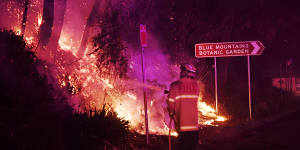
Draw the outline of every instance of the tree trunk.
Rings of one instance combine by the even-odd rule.
[[[24,10],[22,22],[21,35],[24,36],[26,26],[27,18],[27,14],[28,10],[29,0],[25,0],[24,5]]]
[[[87,21],[86,25],[84,29],[84,32],[82,37],[80,46],[78,51],[77,54],[78,57],[81,58],[85,52],[87,45],[87,43],[89,35],[89,30],[92,25],[93,24],[98,11],[97,11],[99,7],[100,3],[100,0],[95,0],[91,13],[90,13],[88,18]]]
[[[52,32],[51,38],[50,38],[48,46],[47,46],[52,52],[57,51],[59,39],[60,39],[61,34],[64,21],[64,17],[65,13],[67,0],[60,0],[55,2],[55,19]]]
[[[43,49],[45,49],[45,47],[48,43],[52,33],[52,29],[54,20],[54,0],[44,0],[43,8],[43,12],[42,23],[39,30],[39,43],[40,43],[39,47]]]

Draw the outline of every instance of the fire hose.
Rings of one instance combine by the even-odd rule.
[[[169,134],[168,138],[169,144],[169,150],[171,150],[171,124],[173,119],[174,121],[173,117],[170,117],[169,128]]]
[[[171,141],[171,124],[173,119],[174,121],[173,115],[168,115],[170,116],[169,127],[168,125],[169,129],[168,141],[169,143],[169,150],[171,150],[171,144],[172,146]],[[166,90],[165,89],[164,94],[169,94],[169,92],[170,91]]]

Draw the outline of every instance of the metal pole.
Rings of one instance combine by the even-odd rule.
[[[280,97],[281,103],[283,101],[283,97],[282,86],[282,64],[280,64]]]
[[[248,83],[249,97],[249,109],[250,121],[252,119],[252,115],[251,104],[251,84],[250,69],[250,61],[249,56],[247,56],[248,68]]]
[[[172,120],[170,116],[169,129],[169,138],[168,136],[169,144],[169,150],[171,150],[171,126]]]
[[[218,96],[217,92],[218,94],[217,81],[217,70],[216,57],[214,57],[214,62],[215,76],[215,93],[216,107],[216,112],[218,112]]]
[[[148,145],[150,144],[149,137],[148,119],[147,110],[147,102],[146,95],[145,80],[145,74],[144,67],[145,69],[144,64],[144,47],[142,47],[141,59],[142,63],[142,69],[143,85],[143,89],[144,103],[145,119],[146,136],[146,144]]]

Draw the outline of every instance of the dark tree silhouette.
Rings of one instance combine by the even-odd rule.
[[[24,5],[24,9],[22,22],[21,35],[23,36],[25,32],[26,25],[27,19],[27,14],[28,10],[29,0],[25,0]]]
[[[63,147],[68,146],[68,141],[63,137],[68,135],[63,133],[66,131],[64,126],[68,124],[67,119],[72,117],[72,108],[66,104],[65,97],[62,91],[58,90],[54,91],[54,87],[48,84],[47,77],[39,72],[46,71],[43,64],[30,49],[27,48],[26,45],[21,36],[16,36],[13,32],[5,31],[0,31],[0,43],[1,49],[0,56],[1,60],[0,64],[0,68],[4,70],[0,74],[0,131],[0,135],[1,141],[7,141],[2,144],[2,149],[33,149],[31,150],[43,149],[47,150],[54,149],[63,149]]]
[[[64,21],[64,17],[66,9],[67,4],[67,0],[57,0],[59,1],[55,1],[55,8],[56,14],[54,19],[56,23],[57,24],[53,24],[52,34],[50,39],[49,42],[48,46],[51,51],[56,51],[58,47],[58,42],[60,38]]]
[[[96,35],[94,38],[94,46],[96,47],[96,51],[98,55],[99,68],[100,70],[104,70],[106,71],[101,72],[104,74],[107,73],[109,74],[113,72],[114,72],[120,77],[125,77],[127,71],[128,61],[125,55],[126,49],[122,42],[121,35],[119,15],[119,11],[114,9],[111,5],[108,5],[108,6],[105,12],[105,15],[103,15],[103,20],[100,26],[102,30],[100,34]],[[110,65],[114,65],[114,68],[110,67]],[[103,67],[107,67],[106,70]]]
[[[39,47],[43,49],[47,46],[48,43],[52,33],[52,29],[54,20],[54,0],[44,0],[43,7],[43,11],[42,22],[39,31],[39,43],[40,43]]]

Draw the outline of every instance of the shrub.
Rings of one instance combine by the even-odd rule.
[[[81,145],[81,149],[89,150],[104,149],[104,147],[112,148],[129,149],[129,141],[130,135],[129,126],[129,122],[117,117],[116,113],[110,109],[109,109],[104,105],[101,110],[91,110],[79,113],[74,113],[74,119],[76,124],[79,128]]]

